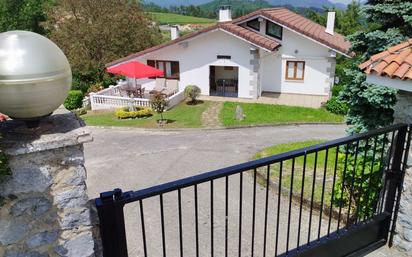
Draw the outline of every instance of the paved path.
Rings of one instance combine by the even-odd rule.
[[[204,112],[202,114],[202,125],[203,127],[212,128],[217,128],[222,127],[222,126],[219,119],[219,113],[223,106],[223,102],[211,102],[211,104],[208,109]]]
[[[237,129],[170,131],[150,131],[127,129],[117,129],[90,128],[95,142],[85,145],[86,165],[88,172],[88,186],[90,197],[96,197],[100,192],[119,187],[125,190],[136,190],[216,169],[248,161],[253,154],[265,147],[282,143],[312,139],[333,139],[343,136],[345,127],[340,125],[304,125]],[[278,253],[284,252],[286,245],[286,224],[291,223],[290,242],[290,249],[296,246],[296,227],[298,216],[296,209],[292,208],[290,223],[287,216],[288,199],[282,196],[278,207],[277,202],[277,193],[270,192],[269,197],[267,241],[268,245],[266,250],[267,256],[274,256],[275,229],[277,213],[281,211]],[[158,197],[144,200],[147,239],[150,256],[162,256],[159,201]],[[239,197],[239,175],[229,177],[229,183],[228,248],[229,256],[236,256],[238,251]],[[225,180],[221,179],[214,182],[214,246],[216,256],[224,256],[225,228],[224,208],[225,200]],[[199,226],[200,244],[199,248],[201,256],[210,256],[210,183],[200,185],[198,189],[199,201]],[[167,256],[177,256],[179,252],[177,196],[175,192],[164,196]],[[249,172],[243,175],[242,252],[244,256],[250,256],[251,249],[253,177]],[[193,188],[182,189],[184,256],[195,256],[194,223],[194,205]],[[130,256],[143,256],[140,232],[139,204],[128,204],[125,210],[129,252]],[[258,184],[256,193],[255,256],[262,256],[263,249],[265,189]],[[302,221],[305,225],[302,229],[301,242],[305,242],[309,233],[312,239],[317,235],[317,218],[313,222],[313,229],[308,233],[308,212],[304,210]],[[322,228],[321,234],[325,234],[325,228]]]

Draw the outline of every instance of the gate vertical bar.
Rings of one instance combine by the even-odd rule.
[[[405,149],[406,138],[407,132],[407,126],[399,128],[395,142],[393,155],[393,159],[391,167],[388,172],[388,176],[387,193],[384,211],[390,214],[386,226],[383,231],[384,235],[387,240],[390,229],[390,223],[392,215],[396,197],[396,193],[398,186],[399,181],[402,177],[402,166],[403,156]]]
[[[125,196],[121,189],[114,189],[113,191],[105,192],[100,194],[100,198],[95,199],[95,203],[97,208],[100,224],[100,231],[102,240],[103,248],[103,257],[128,257],[126,235],[124,217],[124,213],[123,209],[124,205],[123,200]]]
[[[412,125],[408,125],[408,129],[407,138],[404,154],[404,157],[402,169],[402,174],[400,179],[399,180],[398,187],[397,192],[398,190],[397,196],[393,218],[392,225],[390,232],[389,243],[388,242],[389,247],[393,247],[393,239],[396,228],[397,219],[400,206],[400,202],[402,193],[403,186],[405,174],[407,166],[409,153],[410,149],[412,129]]]

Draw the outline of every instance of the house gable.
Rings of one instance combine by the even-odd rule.
[[[331,35],[325,32],[326,28],[308,19],[285,8],[271,8],[269,9],[262,9],[234,20],[233,23],[261,34],[267,37],[277,39],[281,44],[283,41],[283,31],[286,30],[293,32],[311,41],[350,58],[353,54],[350,51],[351,43],[338,33]],[[269,25],[274,28],[280,27],[280,34],[271,35],[268,29]],[[259,21],[260,25],[259,29],[255,26],[257,25],[256,21]]]
[[[222,22],[197,32],[186,35],[165,43],[128,56],[107,64],[106,67],[112,66],[175,44],[180,44],[191,40],[192,39],[215,30],[220,30],[239,38],[267,51],[274,51],[281,45],[282,37],[270,36],[266,35],[267,31],[262,35],[262,31],[257,31],[246,25],[248,21],[258,18],[263,18],[267,21],[282,27],[282,30],[287,29],[321,45],[327,48],[349,57],[350,55],[350,43],[344,39],[344,37],[337,33],[333,35],[326,33],[324,27],[312,21],[285,8],[272,8],[268,9],[262,9],[251,13],[229,22]],[[276,26],[273,26],[273,35],[279,35],[276,31]]]

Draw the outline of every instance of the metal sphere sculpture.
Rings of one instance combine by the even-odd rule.
[[[62,104],[67,96],[71,86],[72,76],[70,65],[66,57],[60,48],[47,38],[35,33],[26,31],[11,31],[0,33],[0,113],[4,113],[14,119],[31,120],[38,120],[42,117],[50,115],[55,110]]]

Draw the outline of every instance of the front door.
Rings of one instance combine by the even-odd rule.
[[[213,96],[234,97],[238,97],[238,67],[232,66],[210,66],[210,95]]]

